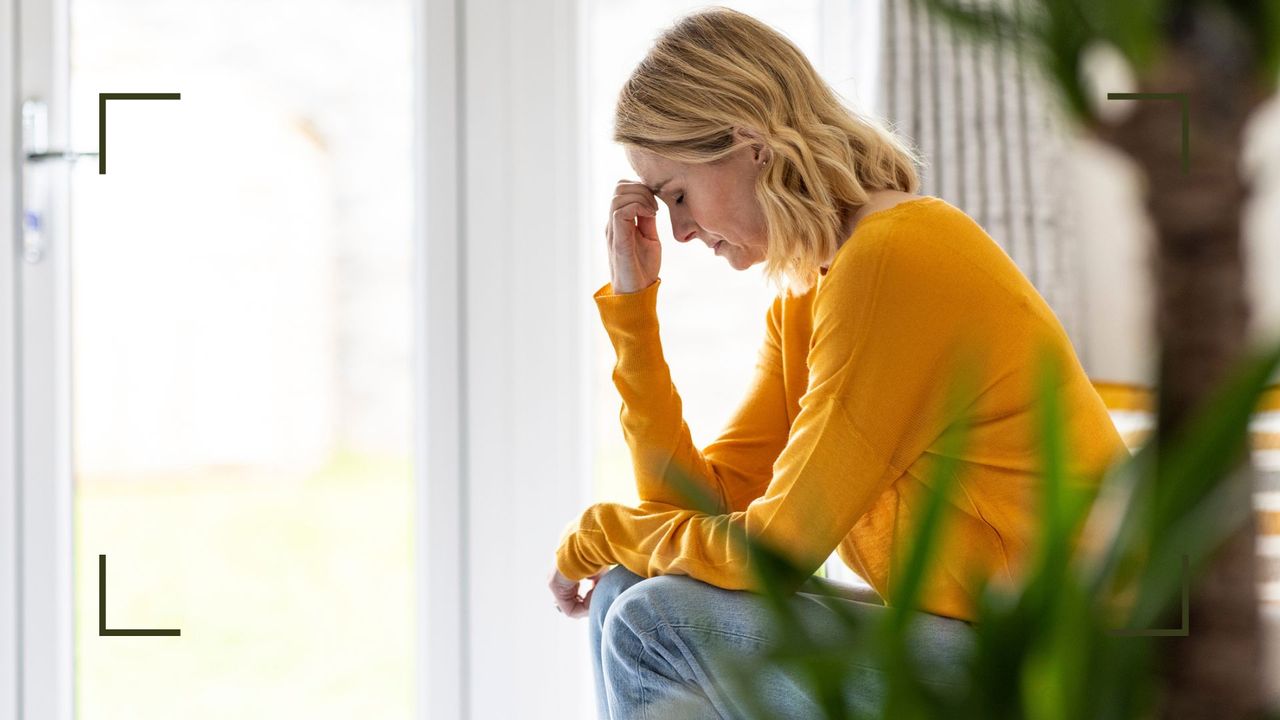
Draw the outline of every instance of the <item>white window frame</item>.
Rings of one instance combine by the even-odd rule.
[[[419,44],[428,71],[419,88],[418,207],[423,211],[415,240],[425,315],[418,318],[420,407],[426,411],[419,428],[419,578],[457,578],[456,587],[420,594],[420,706],[439,718],[589,716],[592,711],[585,622],[568,620],[555,611],[545,583],[561,531],[589,500],[585,325],[591,289],[581,240],[589,224],[580,205],[585,165],[581,143],[582,5],[576,0],[417,0]]]

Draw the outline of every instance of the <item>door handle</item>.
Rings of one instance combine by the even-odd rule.
[[[27,166],[51,162],[74,162],[85,157],[97,157],[99,152],[84,152],[62,149],[49,149],[48,144],[48,105],[42,100],[31,98],[22,103],[22,155],[23,159],[22,186],[23,209],[22,254],[27,264],[39,264],[47,254],[48,238],[48,194],[51,190],[50,182],[45,173],[27,173]]]
[[[45,162],[53,160],[75,161],[82,157],[97,157],[99,152],[84,152],[68,150],[49,150],[48,145],[48,113],[47,104],[41,100],[32,98],[24,101],[22,107],[22,144],[24,159],[28,162]]]
[[[65,150],[59,151],[31,152],[26,154],[25,158],[27,162],[41,162],[53,160],[64,160],[73,161],[83,157],[96,157],[100,154],[97,152],[81,152]]]

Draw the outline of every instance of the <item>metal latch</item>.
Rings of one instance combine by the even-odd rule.
[[[39,173],[28,173],[28,165],[55,161],[74,162],[85,157],[97,157],[99,152],[82,152],[67,150],[49,150],[48,145],[48,106],[43,100],[29,99],[22,104],[22,149],[24,162],[22,175],[23,219],[23,257],[28,264],[37,264],[45,257],[47,246],[47,209],[43,206],[48,200],[48,180]]]

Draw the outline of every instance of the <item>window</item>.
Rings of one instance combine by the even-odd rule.
[[[412,166],[411,8],[408,2],[314,4],[293,0],[241,3],[72,1],[72,146],[97,148],[98,92],[181,92],[180,101],[109,101],[109,174],[99,175],[96,163],[80,163],[73,175],[72,331],[74,400],[76,703],[82,718],[410,717],[414,707],[414,593],[412,547],[410,262]],[[109,627],[180,628],[181,637],[98,637],[98,554],[107,554]]]

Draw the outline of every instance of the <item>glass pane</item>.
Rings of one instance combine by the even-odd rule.
[[[72,129],[75,147],[97,147],[99,92],[180,92],[181,100],[109,100],[107,175],[87,161],[74,172],[72,281],[77,705],[80,718],[410,717],[413,704],[412,486],[410,461],[411,13],[407,0],[347,1],[74,0],[71,4]],[[107,625],[114,628],[180,628],[179,637],[100,637],[98,633],[98,555],[107,555]]]

